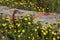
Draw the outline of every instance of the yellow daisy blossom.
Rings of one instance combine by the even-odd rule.
[[[36,33],[37,30],[38,29],[34,29]]]
[[[6,21],[10,21],[10,17],[8,16],[6,16]]]
[[[27,16],[30,16],[28,13]]]
[[[53,32],[52,30],[52,34],[55,34],[54,30]]]
[[[45,9],[43,8],[42,10],[44,14],[45,10]]]
[[[46,39],[48,39],[47,36]]]
[[[24,20],[29,20],[26,18],[24,18]]]
[[[20,1],[19,4],[23,5],[22,1],[21,3]]]
[[[41,30],[41,32],[44,32],[44,30]]]
[[[3,30],[0,31],[3,33]]]
[[[53,30],[49,29],[50,32]]]
[[[13,27],[8,27],[11,29]]]
[[[30,2],[30,5],[32,5],[32,2]]]
[[[24,33],[25,31],[23,28],[22,32]]]
[[[20,36],[21,35],[18,35],[18,39]]]
[[[36,20],[34,18],[33,23],[36,24]]]
[[[6,21],[10,21],[10,19],[6,19]]]
[[[16,24],[19,28],[21,24],[20,23],[16,23]]]
[[[44,32],[43,31],[43,35],[46,35],[48,33]]]
[[[13,2],[16,4],[18,4],[18,2]]]
[[[28,37],[29,39],[31,38],[29,37]]]
[[[11,24],[11,25],[8,26],[14,28],[12,27],[15,27]]]
[[[11,0],[7,0],[5,1],[9,1]]]
[[[5,26],[8,24],[4,23],[1,25],[5,27]]]
[[[60,24],[60,22],[57,23]]]
[[[40,8],[39,11],[41,11]]]
[[[33,40],[35,40],[34,35],[32,39]]]
[[[11,17],[7,16],[5,17],[9,19]]]
[[[16,33],[16,30],[14,30],[14,33]]]
[[[60,29],[57,31],[60,32]]]
[[[59,35],[58,37],[57,35],[57,39],[60,39]]]
[[[7,28],[5,31],[8,32]]]
[[[32,22],[28,22],[28,25],[32,24],[30,23]]]
[[[45,27],[46,26],[42,26],[41,30],[42,28],[44,31]]]
[[[18,30],[18,34],[20,31],[21,30]]]
[[[42,24],[42,21],[40,21],[40,24]]]
[[[54,40],[56,40],[55,36],[53,39]]]

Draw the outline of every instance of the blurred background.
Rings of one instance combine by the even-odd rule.
[[[42,11],[49,12],[55,12],[59,13],[60,11],[60,0],[0,0],[0,5],[4,6],[8,6],[10,8],[15,8],[27,10],[37,11],[41,11],[42,13]]]

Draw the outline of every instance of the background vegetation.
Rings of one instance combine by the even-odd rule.
[[[52,12],[60,12],[60,0],[0,0],[0,5],[9,6],[7,7],[11,8],[15,7],[16,8],[28,10],[39,11]]]
[[[37,23],[36,20],[33,18],[33,15],[30,15],[30,14],[26,15],[25,17],[24,16],[20,16],[20,18],[18,17],[15,18],[15,24],[13,24],[13,22],[10,19],[9,16],[6,16],[6,18],[3,18],[3,14],[1,14],[1,16],[0,16],[0,40],[60,40],[60,22],[57,22],[57,24],[58,26],[55,27],[55,24],[48,24],[47,26],[44,26],[42,25],[43,23],[42,21],[38,21]],[[54,29],[57,29],[57,30],[54,30]],[[57,28],[58,28],[58,29]]]

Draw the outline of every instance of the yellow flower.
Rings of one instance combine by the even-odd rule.
[[[55,34],[54,30],[53,32],[52,30],[52,34]]]
[[[49,25],[48,24],[49,28],[53,29],[53,26]]]
[[[5,31],[8,32],[7,28]]]
[[[35,33],[37,30],[38,29],[35,29]]]
[[[57,31],[60,32],[60,29]]]
[[[16,16],[15,21],[18,21],[18,18]]]
[[[18,39],[20,36],[21,35],[18,35]]]
[[[10,19],[6,19],[6,21],[10,21]]]
[[[60,39],[59,35],[58,37],[57,35],[57,39]]]
[[[32,24],[30,23],[32,22],[28,22],[28,25]]]
[[[20,31],[21,30],[18,30],[18,34]]]
[[[18,2],[13,2],[16,4],[18,4]]]
[[[24,18],[24,20],[29,20],[26,18]]]
[[[29,39],[31,38],[29,37],[28,37]]]
[[[23,34],[21,31],[21,36]]]
[[[14,30],[14,33],[16,33],[16,30]]]
[[[48,30],[51,32],[51,29]]]
[[[13,27],[8,27],[11,29]]]
[[[8,16],[6,16],[6,21],[10,21],[10,17]]]
[[[40,9],[39,10],[40,12]]]
[[[32,2],[29,3],[32,5]]]
[[[55,36],[53,39],[54,40],[56,40]]]
[[[45,32],[48,33],[48,31]]]
[[[41,32],[44,32],[42,29]]]
[[[34,18],[33,23],[36,24],[36,20]]]
[[[26,5],[23,6],[26,7]]]
[[[2,39],[5,39],[5,36],[2,36]]]
[[[45,29],[47,29],[47,26],[45,26]]]
[[[5,0],[8,1],[10,0]]]
[[[21,24],[20,23],[16,23],[16,24],[19,28]]]
[[[31,36],[33,35],[32,33]]]
[[[23,5],[25,3],[19,2],[20,5]]]
[[[48,39],[47,36],[46,39]]]
[[[23,28],[22,32],[24,33],[25,31]]]
[[[30,6],[31,5],[27,6],[30,7]]]
[[[42,7],[39,8],[42,9]]]
[[[30,17],[28,17],[28,20],[30,20]]]
[[[13,27],[12,23],[11,25],[8,26],[12,28],[13,28]]]
[[[44,31],[45,27],[46,26],[42,26],[41,30],[42,28]]]
[[[9,19],[11,17],[7,16],[5,17]]]
[[[60,24],[60,22],[57,23]]]
[[[27,16],[30,16],[28,13]]]
[[[43,31],[43,35],[46,35],[48,33],[44,32]]]
[[[5,27],[7,24],[5,23],[1,25]]]
[[[34,40],[35,39],[33,35],[33,37],[32,40]]]
[[[43,8],[42,10],[44,14],[45,10],[45,9]]]
[[[40,21],[40,24],[42,24],[42,21]]]
[[[44,7],[42,10],[44,11]]]
[[[3,30],[0,31],[3,33]]]
[[[33,9],[36,10],[36,8]]]

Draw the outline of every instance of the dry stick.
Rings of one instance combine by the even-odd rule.
[[[18,10],[14,10],[13,13],[12,17],[12,21],[15,27],[17,27],[15,20],[15,15]]]
[[[12,21],[15,27],[13,28],[16,29],[16,32],[17,30],[17,26],[15,20],[15,15],[18,10],[14,10],[13,13],[12,17]],[[15,35],[16,38],[13,40],[17,40],[17,35],[17,31],[16,33],[16,37]]]

